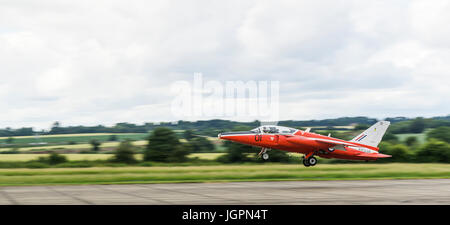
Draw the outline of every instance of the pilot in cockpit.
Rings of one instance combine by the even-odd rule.
[[[289,128],[285,127],[277,126],[261,126],[259,127],[252,130],[252,131],[256,133],[276,134],[280,133],[285,134],[295,133],[296,131],[296,129]]]

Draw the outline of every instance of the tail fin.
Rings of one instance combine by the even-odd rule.
[[[377,147],[390,124],[390,122],[388,121],[379,121],[357,136],[350,141],[353,142],[371,146],[376,147]]]

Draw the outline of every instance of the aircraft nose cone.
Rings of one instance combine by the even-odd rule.
[[[221,139],[233,141],[242,142],[248,142],[247,139],[249,139],[250,135],[254,134],[253,132],[247,131],[240,131],[238,132],[226,132],[220,133],[218,134],[218,138]]]
[[[230,137],[229,132],[222,132],[224,133],[219,133],[218,136],[219,139],[228,140],[232,140],[233,136],[232,134]]]

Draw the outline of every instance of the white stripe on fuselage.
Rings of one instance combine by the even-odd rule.
[[[353,149],[361,152],[368,153],[378,153],[377,151],[369,149],[362,147],[350,147]]]
[[[255,133],[256,134],[228,134],[222,135],[224,134],[219,135],[222,137],[235,136],[244,136],[255,135],[259,135]]]

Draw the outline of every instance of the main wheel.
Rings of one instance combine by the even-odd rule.
[[[262,157],[264,160],[268,160],[269,158],[269,154],[265,153],[264,154],[263,152]]]
[[[305,167],[309,167],[310,165],[308,162],[308,160],[304,159],[303,158],[303,163]]]
[[[309,165],[314,166],[317,164],[317,159],[316,158],[312,156],[313,157],[309,157],[307,160]]]

